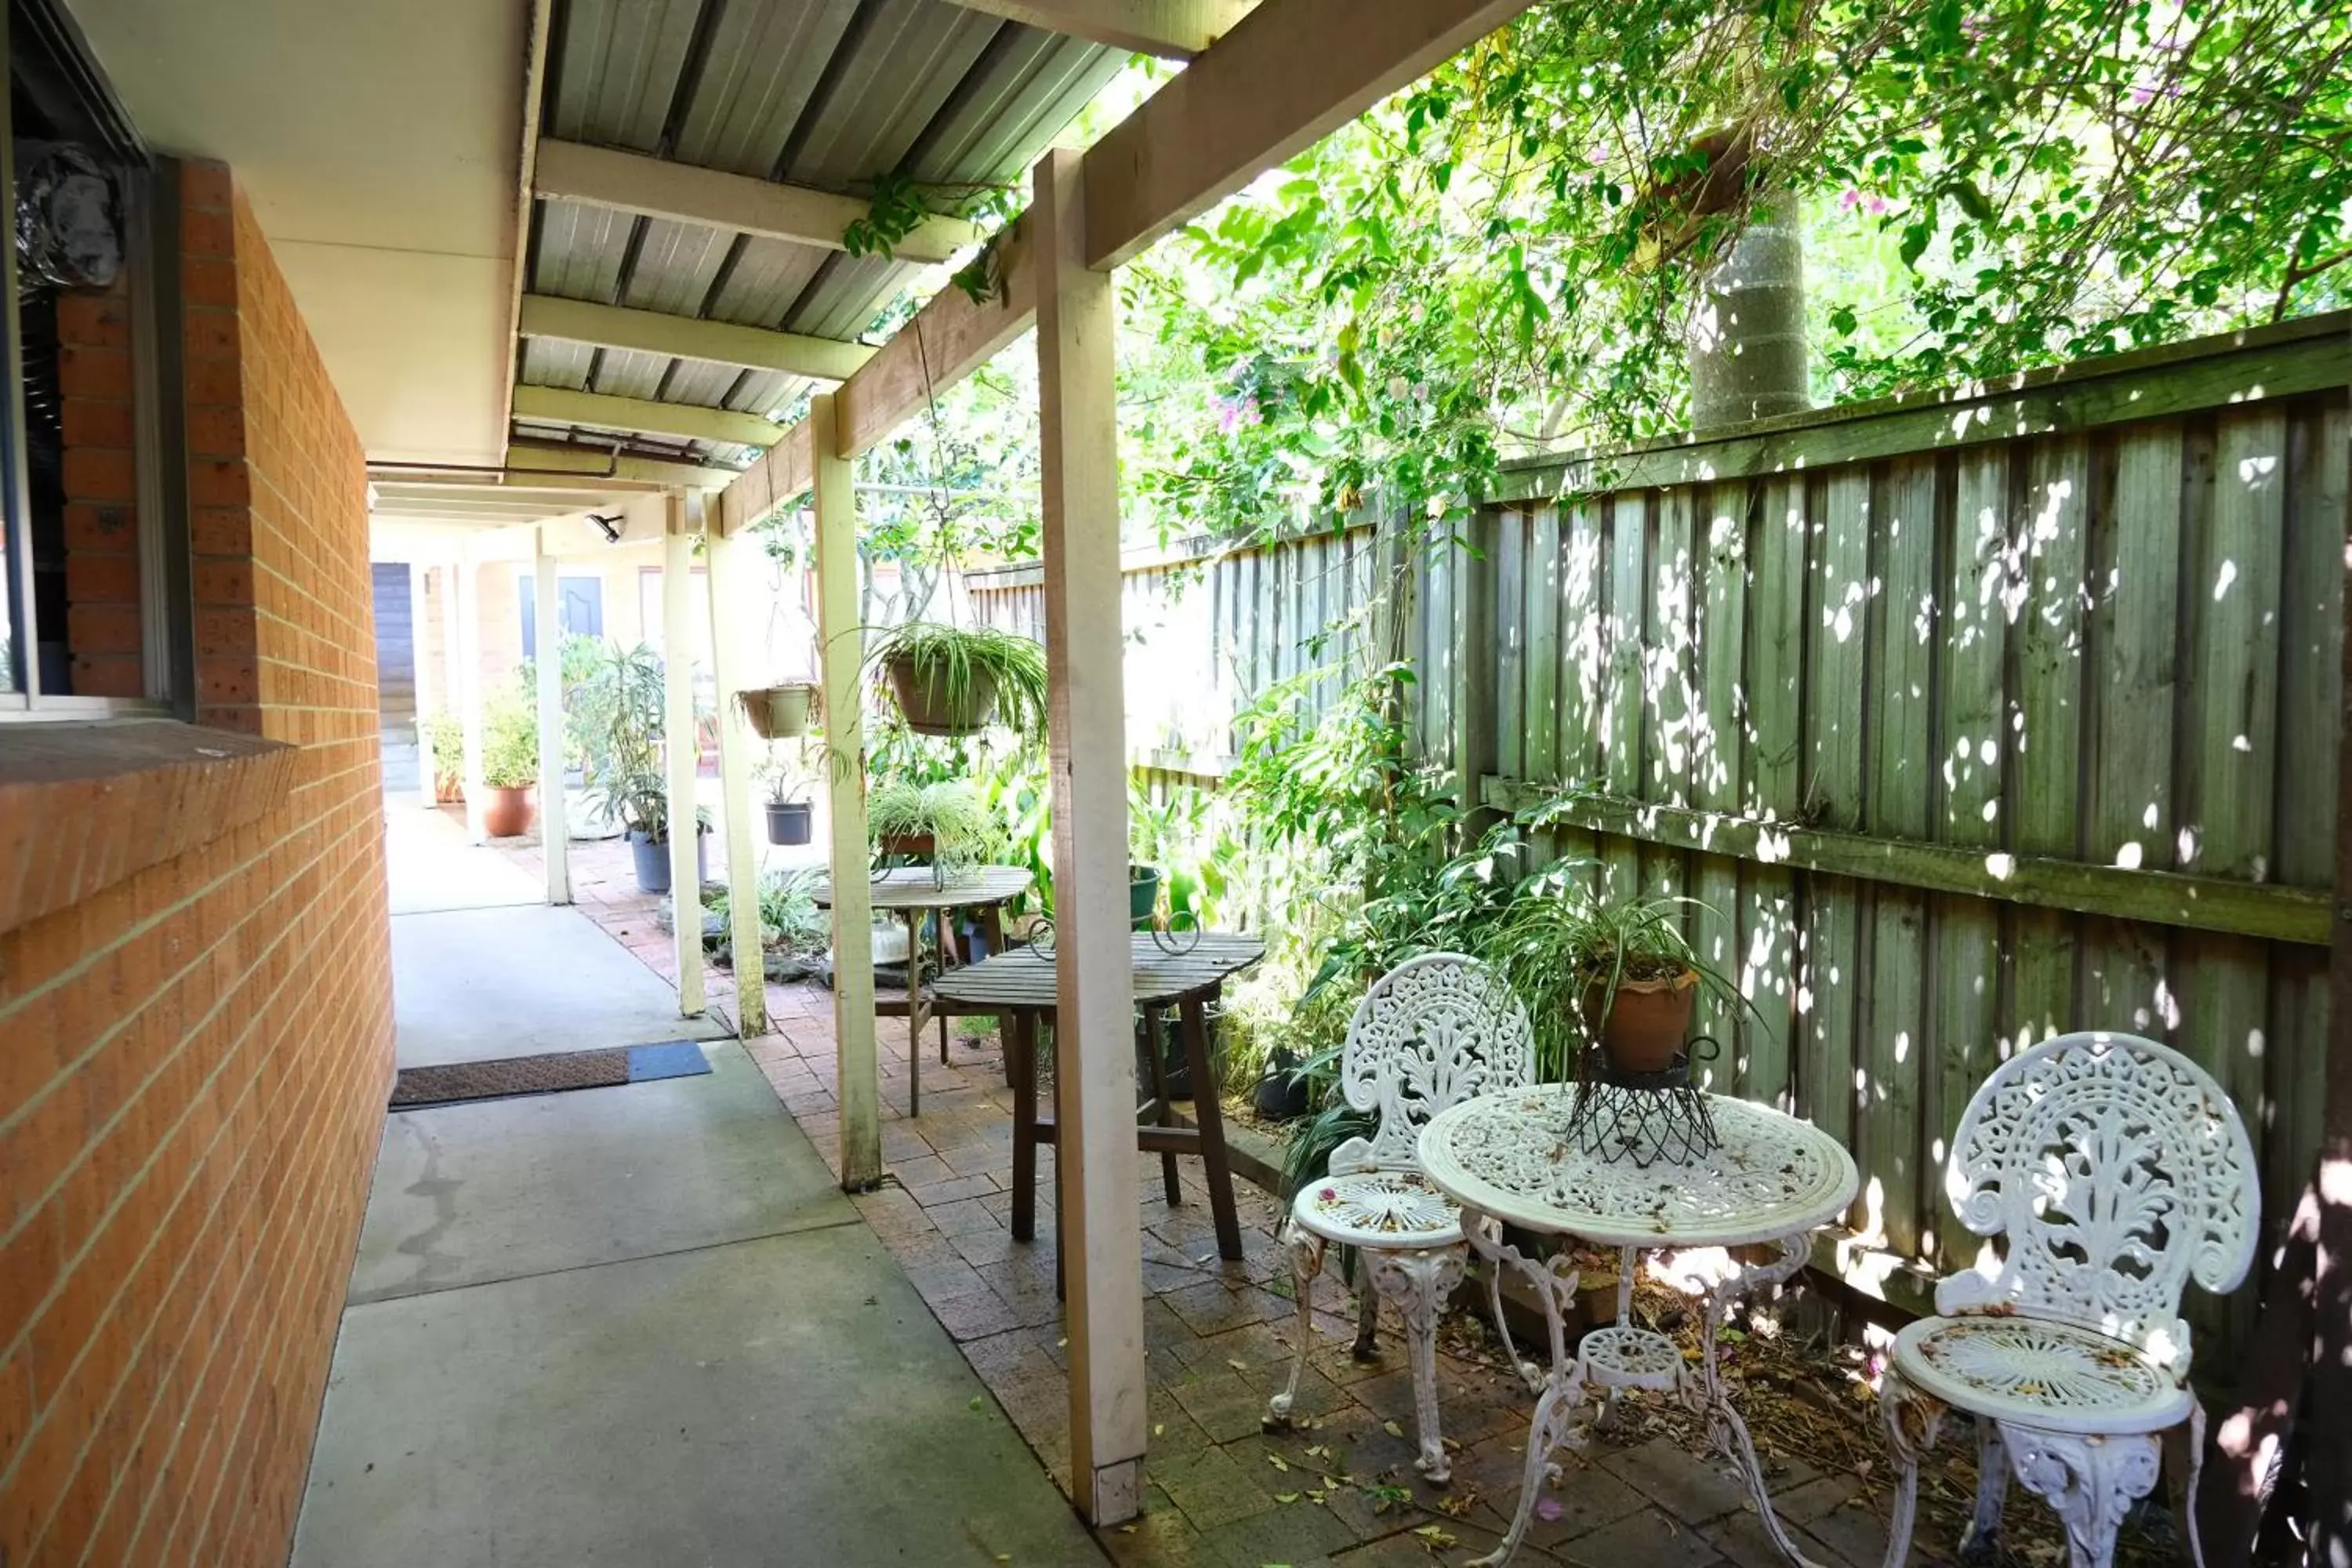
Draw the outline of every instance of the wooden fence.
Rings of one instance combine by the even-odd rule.
[[[1864,1186],[1835,1259],[1848,1279],[1916,1309],[1933,1273],[1974,1258],[1977,1238],[1953,1233],[1940,1173],[1967,1096],[2007,1051],[2070,1027],[2124,1028],[2177,1044],[2233,1092],[2256,1142],[2269,1220],[2279,1225],[2316,1144],[2324,1053],[2344,553],[2352,510],[2349,317],[2335,316],[2075,366],[1999,387],[1786,417],[1724,434],[1513,470],[1506,496],[1408,574],[1402,613],[1423,752],[1455,767],[1497,811],[1565,799],[1557,844],[1604,888],[1685,895],[1700,950],[1738,978],[1752,1009],[1706,1021],[1724,1047],[1716,1085],[1796,1110],[1853,1149]],[[1214,777],[1234,710],[1269,681],[1318,665],[1315,635],[1365,607],[1391,541],[1368,528],[1221,554],[1180,550],[1136,561],[1128,574],[1131,740],[1139,764]],[[975,574],[974,600],[994,622],[1043,633],[1034,568]],[[2191,1320],[2233,1339],[2252,1311],[2244,1292]],[[1356,644],[1321,648],[1327,668]]]
[[[1709,1021],[1726,1047],[1719,1080],[1809,1116],[1852,1147],[1864,1175],[1853,1228],[1887,1259],[1948,1268],[1975,1257],[1977,1238],[1953,1233],[1940,1178],[1948,1139],[1969,1093],[2007,1050],[2072,1027],[2130,1029],[2179,1046],[2228,1086],[2250,1122],[2274,1225],[2299,1187],[2316,1142],[2323,1067],[2347,485],[2347,319],[2340,316],[2102,362],[1972,395],[1845,409],[1515,474],[1514,495],[1420,570],[1415,621],[1424,738],[1505,810],[1570,795],[1560,845],[1608,888],[1686,895],[1700,950],[1738,978],[1754,1012]],[[2211,1326],[2242,1326],[2244,1294]]]
[[[1315,676],[1306,694],[1310,703],[1328,702],[1349,670],[1368,667],[1366,611],[1378,589],[1376,529],[1362,524],[1263,545],[1218,549],[1202,541],[1129,554],[1123,579],[1129,751],[1140,770],[1210,783],[1223,776],[1234,748],[1234,718],[1274,684],[1303,674]],[[964,582],[976,613],[984,623],[1045,639],[1042,567],[1027,564],[973,571]]]

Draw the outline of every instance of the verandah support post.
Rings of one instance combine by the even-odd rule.
[[[689,1017],[705,1012],[698,826],[695,796],[698,774],[698,748],[692,690],[692,538],[687,530],[686,501],[674,490],[667,498],[663,577],[666,788],[674,940],[681,1011]]]
[[[753,837],[750,786],[754,741],[735,700],[746,668],[744,590],[756,578],[757,543],[740,535],[722,536],[700,490],[687,495],[688,526],[704,537],[722,803],[738,1031],[746,1037],[767,1033],[761,922],[759,899],[760,855]]]
[[[533,528],[539,778],[539,812],[548,902],[553,906],[572,903],[568,865],[568,828],[565,807],[564,720],[562,680],[562,621],[556,557],[547,550],[547,526]]]
[[[863,741],[861,683],[864,649],[859,614],[857,528],[850,462],[838,454],[835,395],[814,396],[803,428],[812,446],[821,680],[823,685],[835,972],[834,987],[841,1183],[845,1191],[866,1191],[882,1177]]]
[[[1142,1332],[1132,973],[1128,915],[1127,794],[1119,521],[1116,451],[1113,278],[1086,267],[1080,154],[1055,148],[1036,166],[1031,212],[1041,268],[1036,285],[1045,583],[1058,964],[1055,1163],[1066,1290],[1073,1485],[1082,1513],[1099,1527],[1136,1517],[1142,1499],[1147,1405]]]
[[[453,663],[462,737],[463,783],[467,839],[478,846],[487,841],[485,820],[488,794],[483,774],[484,748],[478,568],[469,548],[463,550],[452,571],[449,600],[455,630]]]

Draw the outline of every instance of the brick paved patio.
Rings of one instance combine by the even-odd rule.
[[[1473,1327],[1447,1336],[1439,1364],[1445,1436],[1458,1447],[1450,1485],[1432,1488],[1412,1470],[1412,1395],[1399,1331],[1386,1323],[1377,1364],[1351,1360],[1352,1304],[1331,1272],[1318,1289],[1317,1336],[1292,1432],[1262,1432],[1265,1398],[1287,1377],[1297,1319],[1276,1237],[1282,1205],[1246,1182],[1236,1184],[1245,1256],[1237,1265],[1218,1259],[1198,1163],[1182,1162],[1183,1204],[1162,1201],[1157,1156],[1139,1156],[1150,1433],[1150,1502],[1141,1521],[1100,1533],[1116,1563],[1160,1568],[1458,1563],[1492,1548],[1517,1500],[1531,1399]],[[1067,1491],[1067,1389],[1052,1240],[1053,1150],[1041,1151],[1039,1240],[1022,1245],[1008,1232],[1011,1100],[994,1038],[952,1025],[948,1065],[938,1063],[936,1026],[925,1037],[923,1115],[905,1117],[908,1037],[905,1019],[877,1021],[887,1186],[853,1200],[1026,1440]],[[1672,1568],[1779,1563],[1738,1483],[1716,1463],[1691,1451],[1685,1422],[1669,1415],[1567,1455],[1517,1562]],[[772,1033],[746,1046],[789,1110],[838,1171],[832,994],[818,985],[768,985]],[[1827,1568],[1874,1568],[1884,1552],[1883,1515],[1854,1481],[1789,1458],[1776,1461],[1775,1491],[1799,1543]],[[661,900],[637,891],[625,844],[574,844],[572,886],[581,909],[656,972],[675,979],[672,942],[653,918]],[[708,995],[731,1016],[732,974],[709,968]],[[505,840],[499,847],[536,874],[537,844]]]

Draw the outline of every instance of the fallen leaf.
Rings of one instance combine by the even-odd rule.
[[[1301,1494],[1297,1492],[1283,1492],[1276,1494],[1276,1500],[1279,1504],[1289,1504],[1297,1501]]]
[[[985,1407],[984,1395],[975,1394],[971,1399],[969,1403],[969,1408],[974,1411],[982,1411]]]
[[[1268,1463],[1278,1471],[1287,1473],[1290,1468],[1286,1462],[1277,1454],[1268,1453],[1266,1457]]]
[[[1248,1371],[1248,1363],[1239,1359],[1228,1358],[1228,1365],[1237,1371]]]
[[[1383,1423],[1383,1429],[1390,1436],[1402,1438],[1403,1435],[1400,1424],[1396,1421],[1391,1420]]]
[[[1427,1543],[1431,1548],[1438,1550],[1449,1549],[1458,1543],[1457,1538],[1434,1524],[1415,1529],[1412,1533]]]

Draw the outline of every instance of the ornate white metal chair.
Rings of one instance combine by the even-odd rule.
[[[1269,1400],[1268,1423],[1286,1423],[1312,1344],[1312,1287],[1330,1242],[1358,1248],[1360,1267],[1358,1355],[1370,1354],[1380,1300],[1393,1302],[1404,1320],[1415,1390],[1420,1470],[1441,1484],[1451,1471],[1438,1426],[1434,1344],[1439,1314],[1465,1272],[1467,1254],[1458,1206],[1424,1183],[1415,1142],[1426,1121],[1466,1097],[1528,1085],[1532,1070],[1532,1036],[1526,1010],[1484,964],[1464,955],[1440,952],[1408,960],[1373,984],[1352,1018],[1342,1049],[1341,1084],[1348,1105],[1379,1116],[1373,1137],[1351,1139],[1333,1152],[1328,1177],[1309,1184],[1298,1194],[1283,1237],[1292,1261],[1298,1312],[1297,1352],[1288,1386]],[[1501,1332],[1499,1279],[1489,1278],[1490,1300]]]
[[[2193,1507],[2206,1419],[2189,1384],[2190,1334],[2179,1314],[2179,1295],[2190,1278],[2215,1293],[2232,1289],[2247,1274],[2256,1244],[2260,1200],[2252,1152],[2238,1112],[2221,1086],[2193,1062],[2168,1047],[2131,1036],[2076,1032],[2034,1046],[2000,1067],[1978,1089],[1960,1121],[1947,1178],[1957,1217],[1974,1234],[2007,1238],[1998,1271],[1957,1273],[1937,1285],[1937,1313],[1901,1331],[1881,1392],[1882,1411],[1899,1467],[1887,1563],[1904,1563],[1915,1521],[1918,1465],[1949,1407],[1974,1416],[1979,1449],[1979,1489],[1966,1546],[1984,1551],[1997,1535],[2009,1475],[2053,1506],[2064,1527],[2074,1568],[2108,1568],[2123,1515],[2158,1483],[2163,1435],[2187,1423],[2189,1458],[2188,1536],[2200,1563]]]

